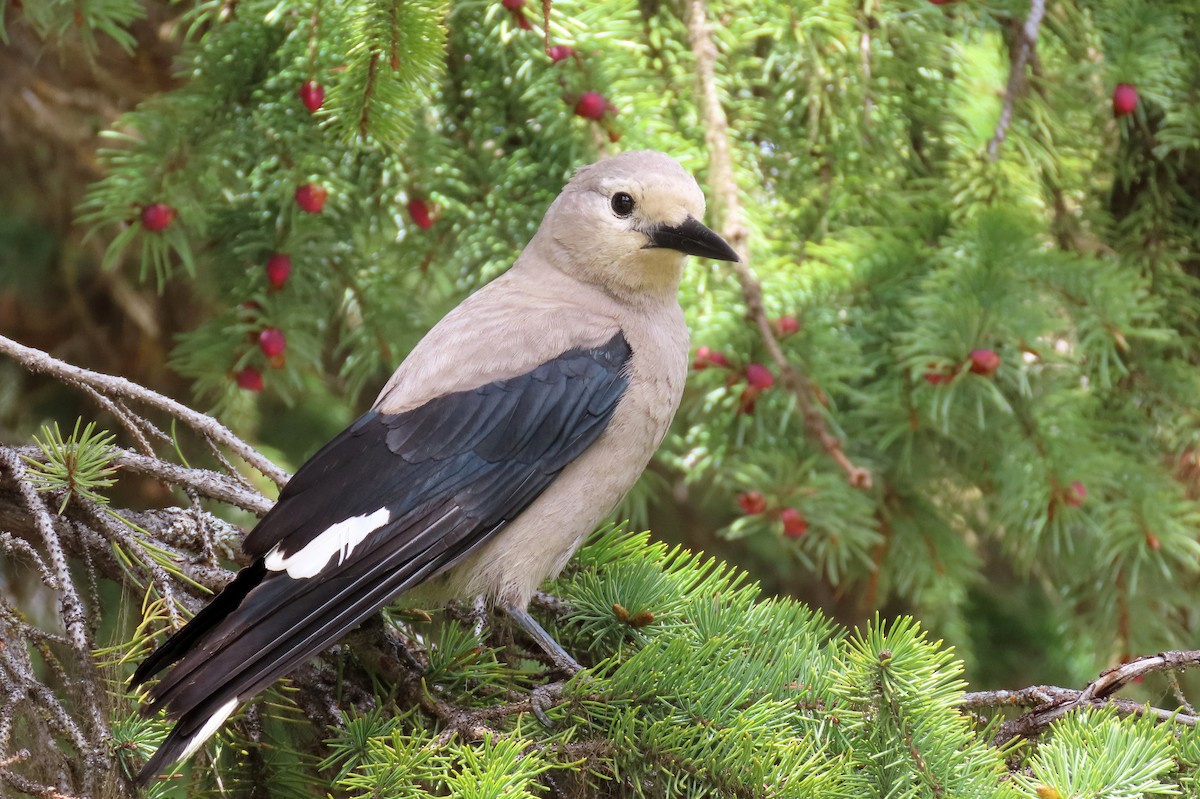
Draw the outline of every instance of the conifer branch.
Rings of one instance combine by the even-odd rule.
[[[745,223],[732,161],[728,121],[721,103],[716,81],[717,48],[712,36],[706,0],[689,0],[686,12],[690,44],[695,61],[696,76],[705,122],[705,136],[710,162],[712,192],[719,209],[721,221],[720,232],[741,257],[741,261],[732,265],[739,281],[749,317],[759,332],[762,341],[778,370],[781,384],[793,394],[801,411],[806,431],[837,464],[854,487],[869,489],[873,481],[870,471],[854,464],[845,453],[841,442],[828,428],[820,411],[812,383],[793,366],[784,353],[765,310],[762,286],[750,265],[748,244],[749,230]]]
[[[31,372],[46,374],[74,386],[90,388],[104,395],[136,401],[167,413],[185,423],[204,438],[224,446],[281,487],[286,483],[290,476],[216,420],[167,397],[123,378],[95,372],[68,364],[34,348],[26,347],[0,335],[0,353],[11,357]]]
[[[365,139],[369,134],[369,118],[371,105],[375,91],[380,54],[377,50],[372,52],[368,61],[366,84],[363,92],[360,117],[358,123],[359,135]]]
[[[1107,670],[1081,690],[1068,689],[1054,686],[1035,686],[1013,691],[1003,690],[967,693],[960,699],[960,706],[969,709],[995,708],[1016,706],[1034,708],[1028,712],[1003,724],[990,743],[996,747],[1003,747],[1016,738],[1034,738],[1041,734],[1051,723],[1075,710],[1086,707],[1112,707],[1123,715],[1150,715],[1164,722],[1168,721],[1195,728],[1200,718],[1192,714],[1167,710],[1129,700],[1115,698],[1111,695],[1136,679],[1153,672],[1182,670],[1200,665],[1200,650],[1166,651],[1153,656],[1140,657]]]
[[[1032,57],[1036,57],[1034,51],[1039,33],[1040,25],[1045,12],[1045,0],[1031,0],[1030,12],[1023,25],[1016,30],[1016,40],[1011,48],[1012,56],[1010,72],[1000,117],[994,134],[987,148],[989,158],[994,161],[998,156],[999,149],[1006,137],[1011,121],[1016,99],[1024,87],[1026,67]]]
[[[872,49],[871,32],[879,26],[874,12],[878,0],[864,0],[861,10],[861,27],[859,47],[861,65],[863,92],[863,125],[864,137],[869,141],[871,137],[872,115],[874,104],[872,97]]]
[[[38,759],[51,755],[77,751],[87,771],[77,788],[91,797],[98,782],[111,766],[103,752],[110,734],[98,701],[104,682],[95,665],[84,603],[66,559],[70,555],[88,564],[89,574],[137,588],[137,570],[146,573],[165,602],[165,614],[178,627],[178,607],[199,608],[195,599],[187,599],[179,589],[200,593],[185,580],[218,591],[234,576],[228,569],[189,562],[202,539],[194,511],[181,508],[147,512],[117,511],[83,496],[74,497],[63,515],[52,515],[22,469],[22,455],[36,449],[0,447],[0,521],[5,546],[34,557],[49,587],[57,592],[68,637],[63,638],[23,622],[15,610],[0,602],[0,732],[0,783],[30,796],[72,796],[11,768],[24,762],[20,753],[9,750],[11,733],[33,711],[46,727],[48,739]],[[298,671],[291,679],[298,689],[296,699],[305,715],[320,723],[334,726],[348,697],[371,697],[374,685],[372,678],[334,672],[319,662]],[[246,497],[226,476],[182,467],[123,450],[114,450],[112,462],[135,467],[170,484],[194,484],[213,498],[232,497],[247,506],[263,510],[271,503],[260,496]],[[493,732],[486,721],[532,711],[532,701],[515,695],[509,704],[477,710],[439,698],[412,696],[413,700],[471,741]],[[85,679],[75,681],[60,667],[50,662],[50,677],[40,679],[27,653],[50,644],[66,647],[80,658]],[[365,661],[381,661],[400,644],[378,624],[383,637],[355,635],[352,646]],[[82,718],[60,693],[77,683],[89,699]],[[169,571],[152,558],[147,546],[175,555],[177,565]],[[127,520],[150,536],[146,543],[125,531],[120,522]],[[44,559],[26,537],[39,536],[50,555]],[[123,564],[111,555],[114,543],[131,558]],[[185,520],[196,525],[194,532],[180,527]],[[336,695],[323,687],[337,681]],[[403,684],[406,675],[387,670]],[[58,782],[68,785],[72,778],[64,774]],[[45,774],[45,763],[31,764]],[[53,743],[56,736],[64,741],[61,747]],[[12,507],[14,498],[22,507]]]

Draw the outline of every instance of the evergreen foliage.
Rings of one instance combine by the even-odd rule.
[[[44,460],[27,459],[32,483],[41,492],[59,491],[63,498],[57,510],[61,514],[74,494],[104,505],[108,500],[97,490],[112,486],[115,481],[112,476],[117,472],[108,462],[107,451],[115,437],[107,433],[97,433],[95,422],[87,424],[80,432],[81,420],[77,420],[71,435],[64,439],[56,423],[53,428],[43,427],[43,439],[34,438]]]
[[[413,344],[451,306],[513,262],[571,169],[615,148],[666,150],[701,179],[717,226],[730,210],[709,162],[707,136],[728,136],[753,268],[786,360],[805,376],[818,418],[874,483],[855,486],[814,430],[800,399],[780,385],[749,390],[747,367],[773,364],[769,345],[749,319],[745,287],[722,265],[692,263],[681,294],[695,342],[725,362],[698,360],[677,423],[651,471],[618,515],[709,546],[721,538],[768,590],[732,567],[621,531],[599,534],[552,589],[568,603],[556,633],[592,666],[559,690],[518,645],[498,650],[454,618],[427,625],[397,611],[386,622],[423,658],[427,672],[407,688],[349,644],[318,667],[361,677],[372,691],[333,696],[342,717],[301,718],[311,681],[275,689],[208,747],[220,771],[188,766],[186,779],[155,785],[152,796],[226,794],[270,784],[275,795],[399,796],[1062,796],[1196,795],[1200,750],[1194,730],[1096,708],[1067,714],[1036,740],[998,750],[988,744],[997,724],[961,712],[964,669],[977,685],[1058,679],[1077,686],[1128,657],[1190,644],[1197,632],[1200,434],[1193,402],[1200,390],[1200,8],[1191,0],[900,0],[715,0],[707,5],[719,54],[717,89],[730,131],[714,131],[697,90],[690,0],[549,0],[511,11],[498,0],[206,0],[178,5],[166,30],[182,41],[173,88],[121,116],[104,135],[103,173],[80,203],[78,221],[106,251],[95,268],[191,295],[206,318],[173,346],[170,367],[193,383],[198,402],[296,463],[364,403]],[[90,608],[121,592],[123,607],[94,632],[107,690],[111,751],[130,770],[165,732],[162,721],[137,718],[119,683],[150,641],[196,608],[182,595],[197,566],[232,565],[233,549],[158,542],[130,516],[104,511],[121,532],[110,551],[123,576],[86,597]],[[71,437],[47,426],[21,468],[59,515],[106,505],[115,438],[78,423]],[[157,7],[125,0],[0,0],[0,40],[18,27],[94,56],[103,41],[133,51],[135,23]],[[26,620],[4,599],[0,637],[35,640],[35,651],[0,647],[7,678],[44,670],[82,707],[62,638]],[[62,587],[51,556],[7,536],[0,584],[33,573]],[[316,419],[312,438],[273,430],[279,400]],[[50,713],[15,730],[77,747],[69,728]],[[852,632],[777,592],[829,599],[836,614],[865,622]],[[611,106],[598,122],[571,113],[584,91],[600,92]],[[1111,92],[1121,82],[1137,88],[1133,113],[1114,116]],[[308,184],[329,192],[321,211],[302,209],[295,191]],[[276,252],[291,256],[291,275],[272,286],[265,265]],[[315,112],[298,95],[306,80],[327,90]],[[1152,684],[1138,698],[1175,707],[1177,695]],[[259,346],[264,329],[284,334],[281,354]],[[238,384],[246,369],[265,377],[265,393]],[[155,203],[171,211],[154,225],[142,213]],[[569,45],[574,54],[555,63],[550,46]]]

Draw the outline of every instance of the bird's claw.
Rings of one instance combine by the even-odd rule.
[[[564,682],[560,681],[535,688],[530,695],[530,705],[533,714],[542,725],[548,729],[553,729],[555,725],[546,713],[562,695]]]

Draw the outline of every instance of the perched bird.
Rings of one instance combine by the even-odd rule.
[[[538,585],[561,570],[580,543],[630,490],[664,437],[681,398],[688,365],[688,332],[676,295],[687,254],[737,261],[733,248],[701,222],[706,204],[697,183],[677,162],[659,152],[624,153],[578,170],[548,210],[536,234],[512,267],[450,312],[417,344],[380,393],[373,407],[308,460],[285,486],[277,503],[244,540],[243,549],[254,561],[199,613],[143,662],[132,677],[134,686],[175,664],[149,691],[148,716],[163,708],[176,725],[136,779],[142,786],[170,763],[190,756],[242,704],[388,604],[400,592],[419,587],[422,598],[482,597],[505,610],[566,669],[574,663],[525,610]]]

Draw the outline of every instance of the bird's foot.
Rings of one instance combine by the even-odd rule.
[[[405,668],[416,676],[421,677],[425,675],[427,671],[427,666],[418,661],[412,653],[398,638],[389,635],[387,639],[389,643],[389,654],[392,654]]]
[[[376,614],[350,635],[347,640],[370,669],[382,674],[390,674],[401,679],[405,676],[396,671],[397,666],[409,674],[418,678],[425,675],[427,669],[407,647],[401,637],[387,627],[380,615]]]
[[[548,716],[546,711],[551,708],[562,695],[565,682],[559,681],[534,688],[530,695],[530,705],[533,714],[542,725],[548,729],[553,729],[555,725]]]

